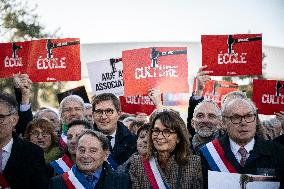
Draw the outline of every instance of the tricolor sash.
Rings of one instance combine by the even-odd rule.
[[[151,186],[152,186],[153,189],[169,189],[169,186],[164,182],[160,173],[157,166],[155,159],[153,157],[148,161],[144,159],[142,160],[144,169],[146,173]]]
[[[59,143],[62,148],[65,148],[67,145],[67,135],[62,132],[61,137],[60,135]]]
[[[76,172],[75,169],[77,169],[74,165],[69,171],[62,174],[63,179],[65,183],[68,188],[69,189],[92,189],[92,186],[87,182],[85,177],[82,175],[78,174],[78,169]]]
[[[218,139],[214,139],[214,140],[201,147],[201,149],[200,150],[207,161],[212,171],[225,172],[233,173],[237,173],[237,172],[234,166],[226,159],[224,151]]]
[[[59,175],[60,174],[62,174],[70,170],[73,165],[73,163],[67,155],[65,153],[65,155],[57,160],[52,161],[50,164],[54,169],[55,173]]]
[[[6,179],[3,174],[4,173],[0,173],[0,188],[2,189],[3,188],[4,189],[9,188],[9,185]]]

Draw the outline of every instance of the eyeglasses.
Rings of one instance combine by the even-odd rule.
[[[169,130],[171,129],[165,129],[162,131],[158,129],[152,129],[152,135],[156,137],[160,134],[160,131],[164,137],[168,137],[172,134],[177,132],[174,131]]]
[[[3,115],[0,114],[0,124],[4,122],[6,117],[8,117],[14,114],[16,112],[12,112],[9,114],[5,115],[1,114]]]
[[[256,117],[256,114],[249,114],[242,116],[238,115],[230,116],[223,116],[229,118],[232,123],[234,124],[238,124],[242,122],[242,118],[243,119],[247,122],[245,123],[250,123],[254,121],[255,121]]]
[[[100,109],[94,110],[94,115],[97,117],[101,117],[103,114],[104,113],[107,115],[105,116],[109,116],[113,115],[114,111],[113,109],[109,108],[104,110],[102,109]]]
[[[35,137],[38,138],[41,134],[43,138],[47,138],[47,137],[51,136],[51,134],[46,132],[45,132],[34,131],[30,133],[30,135]]]

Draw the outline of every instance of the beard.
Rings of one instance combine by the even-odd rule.
[[[210,123],[199,123],[198,126],[198,130],[197,128],[196,133],[201,137],[206,138],[211,136],[214,135],[214,134],[217,130],[217,125],[214,125]]]

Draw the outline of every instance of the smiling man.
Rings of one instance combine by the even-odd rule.
[[[111,153],[107,161],[111,164],[112,168],[116,169],[118,165],[123,164],[136,150],[136,138],[128,129],[124,124],[118,121],[119,117],[121,113],[121,106],[118,98],[114,94],[108,93],[104,93],[96,96],[94,99],[92,104],[93,108],[93,112],[95,124],[94,126],[95,130],[102,132],[108,138],[110,142],[110,151]]]
[[[108,157],[109,151],[108,139],[100,132],[89,130],[87,130],[78,137],[76,153],[76,165],[73,166],[71,170],[61,175],[55,177],[51,179],[50,184],[50,189],[67,189],[71,188],[82,189],[82,188],[89,189],[115,189],[113,188],[120,189],[128,188],[128,177],[124,173],[120,173],[114,172],[106,161]]]
[[[210,170],[222,172],[226,172],[246,174],[251,174],[275,176],[279,178],[281,182],[281,186],[283,187],[284,164],[284,148],[279,144],[270,141],[266,141],[261,138],[256,136],[256,130],[258,129],[257,120],[257,110],[253,102],[248,99],[232,99],[222,107],[223,124],[227,127],[227,135],[214,140],[208,143],[200,149],[204,164],[204,170]],[[205,173],[205,179],[207,174]]]

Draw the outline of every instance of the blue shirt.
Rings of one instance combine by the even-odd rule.
[[[102,166],[101,166],[96,170],[97,171],[91,174],[93,175],[88,175],[83,173],[78,169],[76,165],[75,164],[72,168],[74,172],[74,173],[78,179],[80,181],[82,185],[87,186],[91,186],[91,188],[94,188],[96,185],[101,175],[102,171]],[[90,188],[88,187],[87,187],[85,188]],[[91,177],[90,179],[88,178]]]

